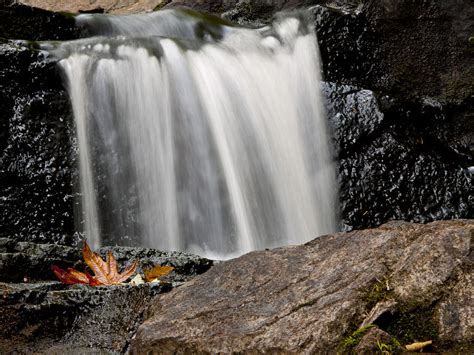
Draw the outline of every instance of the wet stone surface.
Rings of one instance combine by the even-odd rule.
[[[82,260],[81,244],[74,247],[65,246],[54,244],[43,244],[28,242],[21,242],[14,239],[0,238],[0,281],[14,282],[54,280],[56,279],[51,270],[51,265],[56,265],[62,268],[73,267],[83,271],[86,267]],[[178,285],[199,274],[206,272],[214,263],[210,260],[190,254],[178,252],[162,252],[154,249],[125,247],[103,247],[97,252],[105,259],[106,253],[110,250],[120,265],[125,265],[134,261],[138,261],[138,272],[143,273],[143,270],[158,265],[168,265],[176,268],[165,280],[170,283]]]
[[[143,274],[143,270],[160,264],[173,266],[175,270],[169,275],[162,278],[163,283],[150,283],[137,286],[124,285],[93,287],[81,285],[67,286],[54,281],[55,277],[50,269],[53,264],[64,268],[69,267],[85,270],[79,246],[74,248],[60,245],[19,242],[10,239],[0,238],[0,347],[1,353],[38,351],[46,353],[66,351],[85,351],[89,353],[95,353],[99,351],[112,352],[123,352],[128,348],[129,342],[136,329],[143,319],[146,308],[153,297],[179,286],[199,274],[206,272],[213,265],[212,261],[184,253],[168,253],[150,249],[117,247],[100,249],[99,253],[105,258],[106,251],[111,250],[120,265],[124,266],[137,259],[139,265],[138,272]]]
[[[56,282],[40,282],[33,284],[12,284],[0,283],[1,300],[0,353],[10,353],[16,351],[23,353],[34,352],[46,353],[84,349],[90,352],[98,351],[117,352],[125,351],[132,336],[143,317],[144,307],[154,296],[170,290],[170,285],[148,284],[137,286],[123,286],[93,287],[80,285],[72,286],[63,285]]]
[[[471,151],[469,130],[462,130],[464,116],[460,119],[459,108],[442,105],[435,100],[423,100],[419,102],[403,102],[387,95],[382,96],[370,91],[351,86],[324,82],[323,86],[329,119],[334,135],[340,182],[341,215],[343,220],[343,228],[347,230],[376,226],[388,220],[406,220],[424,223],[440,219],[469,218],[474,216],[474,177],[467,169],[474,164]]]
[[[0,41],[0,139],[0,237],[10,237],[15,236],[19,239],[43,242],[57,242],[70,245],[74,243],[74,203],[73,186],[77,176],[75,134],[69,99],[63,88],[61,79],[55,63],[46,60],[45,53],[39,51],[24,42],[12,41]]]

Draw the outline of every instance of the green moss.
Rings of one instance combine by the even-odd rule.
[[[364,300],[367,309],[370,310],[378,303],[386,299],[390,293],[389,286],[389,281],[388,277],[384,277],[382,280],[378,280],[376,283],[371,286],[365,295],[362,299]]]
[[[438,338],[438,331],[434,317],[434,305],[412,302],[410,303],[400,303],[395,311],[385,313],[374,322],[379,328],[391,335],[394,339],[391,343],[386,345],[391,347],[391,352],[400,347],[400,343],[407,344],[417,341],[431,340],[436,341]],[[379,280],[369,288],[363,298],[366,304],[366,308],[369,312],[378,303],[394,296],[389,288],[389,279],[385,277],[381,280]]]
[[[200,20],[204,23],[208,25],[217,26],[229,26],[234,28],[235,24],[220,17],[209,13],[199,12],[196,11],[191,9],[183,8],[184,9],[179,9],[178,11],[187,16],[192,17],[198,20]]]
[[[59,13],[59,14],[67,18],[69,18],[73,19],[78,15],[73,13],[67,12],[62,11],[60,12]]]
[[[340,348],[343,353],[350,353],[359,343],[368,330],[374,327],[376,325],[370,324],[366,326],[361,328],[360,328],[355,331],[350,335],[343,339],[342,343],[340,344]]]
[[[402,348],[400,343],[396,338],[392,337],[390,342],[389,343],[385,343],[381,341],[377,341],[376,346],[376,353],[379,354],[385,355],[386,354],[398,354],[402,353]]]

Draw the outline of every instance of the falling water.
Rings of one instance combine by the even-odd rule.
[[[80,157],[80,173],[84,232],[94,246],[105,244],[141,245],[166,250],[183,250],[214,257],[226,258],[253,250],[303,242],[336,229],[336,182],[319,85],[320,80],[318,50],[315,35],[300,16],[280,16],[271,27],[254,30],[237,27],[205,15],[179,10],[127,16],[81,15],[76,19],[91,38],[60,44],[55,53],[62,58],[60,64],[66,75],[76,123]]]

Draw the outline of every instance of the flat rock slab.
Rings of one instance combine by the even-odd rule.
[[[139,327],[136,337],[132,342],[132,353],[142,354],[155,351],[178,354],[191,353],[310,353],[333,352],[341,348],[341,341],[365,322],[374,323],[397,338],[403,344],[428,337],[434,341],[435,350],[462,348],[474,341],[474,324],[473,309],[474,301],[472,240],[474,235],[474,220],[458,220],[432,223],[424,225],[401,222],[393,222],[374,229],[323,236],[305,245],[251,253],[236,259],[216,265],[209,271],[168,294],[156,298],[150,310],[151,317]]]

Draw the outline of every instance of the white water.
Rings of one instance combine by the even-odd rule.
[[[301,243],[336,230],[336,180],[321,96],[319,89],[320,71],[316,37],[300,19],[295,17],[281,18],[270,28],[254,30],[222,26],[182,12],[168,11],[146,16],[111,17],[85,15],[77,19],[92,33],[106,36],[62,44],[56,52],[64,58],[60,63],[66,75],[75,117],[80,155],[80,171],[84,233],[95,248],[103,243],[146,246],[167,250],[181,250],[219,258],[226,258],[257,249]]]

